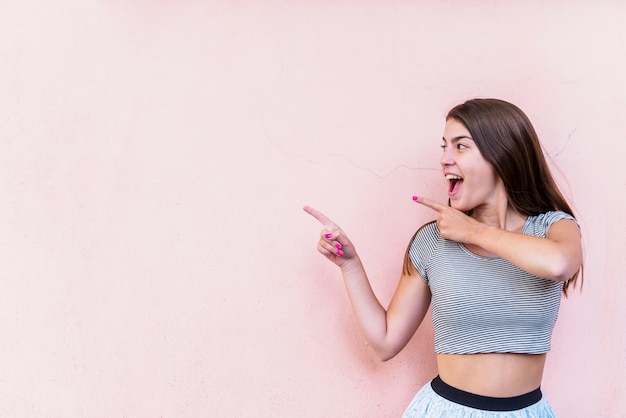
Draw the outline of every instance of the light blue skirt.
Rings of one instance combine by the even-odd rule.
[[[419,391],[413,399],[401,418],[510,418],[557,418],[555,413],[545,396],[541,396],[541,399],[529,406],[511,411],[496,411],[480,409],[463,405],[443,397],[433,390],[432,386],[433,382],[429,382]],[[439,384],[447,385],[439,380]]]

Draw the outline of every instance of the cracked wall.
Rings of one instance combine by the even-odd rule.
[[[624,291],[624,167],[626,95],[626,31],[621,21],[626,12],[623,2],[527,2],[517,5],[484,1],[366,2],[318,2],[68,1],[62,7],[44,2],[0,2],[0,224],[2,251],[0,416],[333,416],[364,417],[399,416],[417,389],[435,373],[431,326],[427,322],[397,359],[379,364],[357,329],[338,273],[314,251],[319,226],[300,210],[307,203],[325,212],[349,233],[365,263],[376,292],[385,305],[393,293],[408,240],[433,215],[410,202],[413,194],[446,199],[438,164],[444,115],[452,105],[474,96],[499,97],[519,105],[535,124],[560,185],[580,217],[585,247],[585,286],[563,302],[542,387],[561,417],[626,415],[622,372],[626,368]]]

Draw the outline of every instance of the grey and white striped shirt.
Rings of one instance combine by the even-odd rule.
[[[483,257],[470,252],[462,244],[442,238],[436,224],[432,222],[425,225],[417,232],[409,248],[410,258],[425,282],[429,285],[432,295],[432,316],[435,332],[435,352],[444,354],[462,354],[496,352],[507,352],[536,354],[545,353],[550,350],[551,336],[557,318],[563,283],[537,277],[522,270],[500,257]],[[521,233],[545,237],[550,226],[561,219],[576,220],[566,212],[553,211],[528,218]]]

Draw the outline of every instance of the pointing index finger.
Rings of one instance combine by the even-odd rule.
[[[323,225],[327,228],[331,228],[335,225],[334,224],[331,220],[322,213],[313,208],[308,206],[304,206],[303,208],[305,212],[306,212],[312,216],[316,219]]]
[[[444,205],[436,201],[427,198],[414,196],[413,199],[414,201],[430,208],[438,212],[440,212],[444,210],[447,206]]]

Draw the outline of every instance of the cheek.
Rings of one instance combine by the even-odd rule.
[[[486,185],[494,186],[498,184],[499,178],[492,166],[484,160],[482,167],[480,169],[478,174],[481,179],[482,177],[482,182]]]
[[[485,171],[482,176],[483,180],[482,183],[486,186],[492,188],[496,186],[497,182],[497,178],[493,172],[491,171]]]
[[[490,168],[482,168],[473,172],[470,179],[466,178],[465,185],[468,191],[471,191],[472,196],[477,199],[483,199],[487,195],[493,192],[498,186],[498,178]]]

